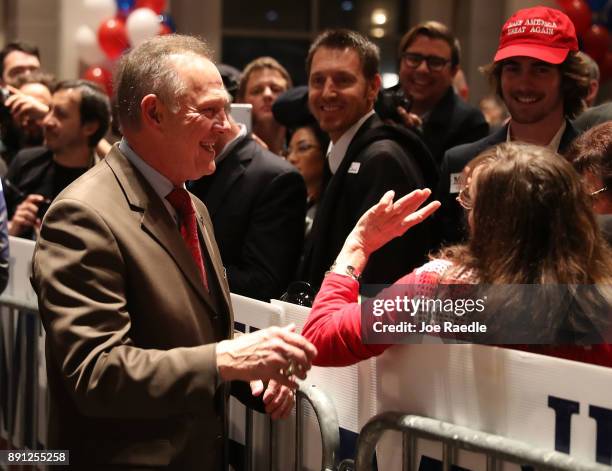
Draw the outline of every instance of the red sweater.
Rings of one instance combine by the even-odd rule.
[[[363,344],[361,340],[361,310],[358,300],[359,283],[350,277],[330,272],[325,278],[302,332],[305,337],[316,346],[319,352],[313,364],[320,366],[347,366],[382,353],[392,345]],[[604,366],[612,367],[612,346],[608,344],[587,346],[562,346],[530,345],[505,347],[536,353]],[[450,262],[434,260],[400,279],[396,284],[419,286],[424,290],[423,294],[435,292],[441,274],[450,266]]]

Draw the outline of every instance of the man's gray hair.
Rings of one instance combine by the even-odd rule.
[[[154,94],[166,105],[178,112],[178,98],[186,86],[178,75],[176,68],[172,62],[172,56],[181,55],[191,55],[205,58],[210,60],[211,54],[207,44],[195,37],[183,35],[162,35],[148,40],[120,58],[115,75],[115,104],[120,125],[124,128],[138,129],[141,123],[140,106],[143,97],[149,94]]]

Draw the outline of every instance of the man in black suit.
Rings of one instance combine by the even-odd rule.
[[[245,127],[234,122],[230,118],[231,130],[222,135],[215,146],[218,151],[216,159],[217,170],[212,174],[191,183],[190,190],[206,204],[212,220],[215,234],[226,271],[230,290],[234,293],[265,301],[280,297],[294,278],[303,243],[306,200],[305,184],[299,172],[285,160],[265,149],[248,136]]]
[[[493,62],[483,69],[497,93],[507,106],[511,117],[509,123],[497,132],[474,143],[461,145],[449,150],[444,156],[437,196],[443,205],[436,218],[445,243],[453,243],[462,240],[466,235],[463,211],[456,199],[461,187],[461,173],[468,162],[486,149],[503,142],[514,140],[550,147],[562,155],[577,133],[569,120],[581,111],[589,87],[589,77],[587,65],[577,54],[578,44],[574,27],[570,19],[558,10],[545,7],[535,7],[517,11],[503,26],[498,49]]]
[[[4,184],[9,221],[8,228],[10,235],[28,238],[40,227],[42,218],[50,202],[67,186],[96,163],[95,148],[106,132],[110,123],[110,103],[105,93],[95,84],[82,80],[68,80],[59,83],[54,90],[49,110],[42,122],[45,147],[35,147],[21,150],[12,161],[8,169]]]
[[[346,237],[361,215],[381,198],[385,191],[393,189],[398,197],[415,189],[433,185],[437,179],[437,169],[426,147],[416,135],[408,130],[384,125],[372,109],[380,88],[381,79],[378,73],[379,52],[377,47],[358,33],[344,30],[330,30],[320,35],[311,46],[307,60],[309,79],[309,107],[322,129],[329,134],[331,141],[328,163],[332,174],[314,220],[309,247],[306,247],[302,277],[318,288],[341,248]],[[388,244],[373,255],[362,273],[355,273],[352,267],[341,267],[351,276],[360,276],[365,283],[391,283],[415,266],[422,263],[429,248],[429,226],[424,224]]]
[[[401,107],[397,108],[395,119],[406,126],[418,129],[438,165],[440,165],[445,151],[454,146],[475,141],[488,135],[489,127],[481,111],[463,100],[454,92],[452,82],[459,69],[460,59],[460,47],[458,41],[444,24],[434,21],[428,21],[412,27],[402,38],[399,47],[399,84],[385,91],[381,95],[391,92],[402,93],[408,98],[411,105],[409,113]],[[380,98],[376,106],[377,112],[382,102]]]

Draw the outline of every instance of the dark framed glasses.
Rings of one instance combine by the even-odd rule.
[[[427,64],[428,68],[432,71],[438,72],[442,70],[450,60],[438,56],[432,55],[424,55],[416,53],[404,52],[401,57],[404,64],[409,67],[414,68],[418,68],[424,60]]]

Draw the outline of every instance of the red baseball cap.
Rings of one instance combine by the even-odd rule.
[[[501,31],[498,49],[494,58],[494,63],[510,57],[523,56],[535,58],[553,64],[560,64],[565,60],[569,51],[578,51],[578,43],[574,25],[567,15],[556,9],[540,6],[524,9],[518,11],[507,20]]]

